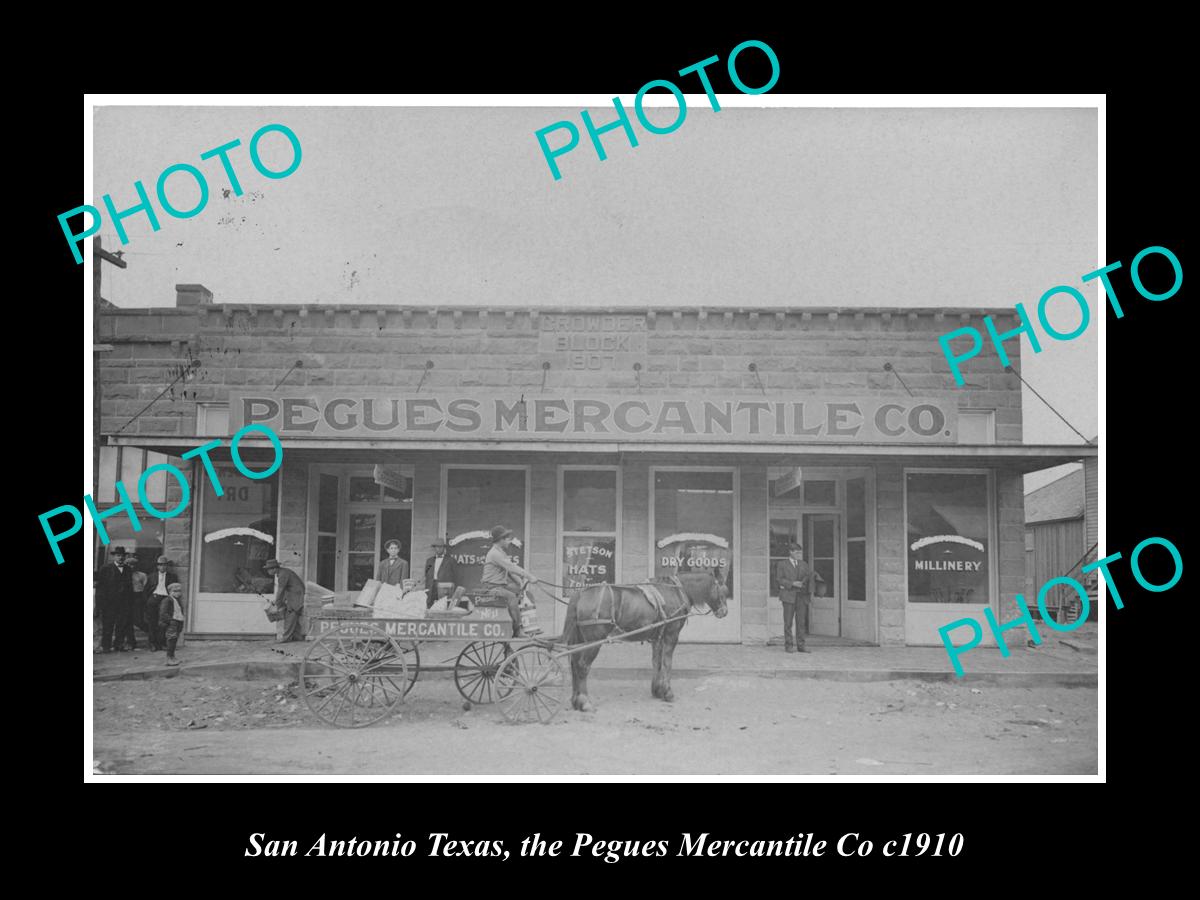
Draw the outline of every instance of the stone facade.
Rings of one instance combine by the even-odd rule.
[[[907,400],[911,394],[969,410],[994,410],[996,445],[1022,443],[1021,382],[1004,370],[990,345],[965,366],[967,385],[957,388],[936,342],[939,335],[971,323],[982,331],[982,311],[885,309],[739,310],[638,310],[585,313],[563,310],[437,310],[388,307],[213,305],[200,293],[193,305],[152,310],[107,310],[100,313],[99,340],[114,347],[98,361],[103,433],[135,437],[151,448],[164,438],[195,439],[191,447],[206,442],[197,421],[199,405],[227,403],[231,390],[347,387],[388,391],[511,390],[514,395],[592,390],[637,397],[684,393],[702,398],[708,390],[748,399],[816,395]],[[763,642],[781,632],[781,607],[768,599],[768,461],[721,454],[719,447],[705,446],[694,455],[646,457],[634,451],[603,459],[585,452],[555,453],[531,444],[529,451],[508,451],[490,461],[529,466],[532,497],[527,566],[537,573],[553,573],[557,560],[557,467],[562,464],[619,464],[623,475],[621,578],[635,581],[650,575],[648,492],[650,465],[737,465],[740,503],[739,589],[742,641]],[[896,457],[867,463],[875,472],[877,641],[895,645],[905,641],[905,577],[904,466],[939,464]],[[307,559],[313,506],[309,491],[309,467],[315,460],[366,461],[365,451],[304,451],[286,455],[279,477],[278,556],[283,564],[311,577],[314,561]],[[1002,622],[1012,618],[1024,578],[1023,501],[1019,471],[993,465],[1000,600],[994,604]],[[412,523],[412,569],[418,573],[439,526],[441,465],[458,462],[480,463],[480,453],[383,450],[371,458],[415,465]],[[186,584],[192,576],[193,532],[190,513],[167,523],[167,549]],[[991,312],[1000,332],[1019,325],[1012,310]],[[563,322],[579,338],[578,347],[554,344]],[[555,609],[539,606],[547,630],[555,628]],[[1019,341],[1005,344],[1019,368]],[[769,465],[787,464],[785,445]],[[146,412],[136,415],[166,387],[166,392]],[[203,475],[174,458],[194,479]],[[837,465],[836,449],[822,465]],[[610,337],[590,339],[591,329]],[[865,465],[847,457],[843,465]]]

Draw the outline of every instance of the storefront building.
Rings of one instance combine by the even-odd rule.
[[[523,565],[557,585],[642,581],[651,576],[708,568],[728,585],[730,616],[689,621],[683,640],[763,644],[783,632],[773,568],[797,539],[827,586],[810,610],[810,632],[867,644],[940,645],[937,627],[990,606],[1002,622],[1015,617],[1014,595],[1025,588],[1023,473],[1096,454],[1094,448],[1022,445],[1021,386],[990,350],[972,362],[967,385],[956,389],[936,339],[990,312],[1000,332],[1017,325],[1011,310],[857,309],[425,309],[307,305],[254,306],[217,304],[200,285],[180,285],[176,307],[102,312],[99,363],[103,441],[97,503],[113,503],[115,479],[132,488],[144,467],[168,459],[188,473],[194,498],[184,514],[132,532],[119,515],[107,520],[114,543],[137,547],[143,559],[164,549],[191,593],[188,632],[201,637],[271,633],[252,588],[267,556],[335,592],[355,592],[370,575],[393,537],[419,579],[434,537],[445,535],[467,582],[476,579],[491,525],[513,528]],[[262,481],[239,474],[228,457],[228,437],[254,421],[271,427],[285,448],[280,470]],[[219,438],[224,448],[211,452],[225,492],[217,498],[199,460],[181,461],[181,453]],[[274,457],[266,442],[246,439],[241,456],[251,469]],[[544,629],[559,631],[564,606],[536,595]],[[157,474],[147,490],[171,507],[180,497],[176,483]],[[1006,346],[1019,369],[1017,340]]]

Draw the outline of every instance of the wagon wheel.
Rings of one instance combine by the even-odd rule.
[[[415,684],[420,674],[420,661],[419,642],[401,642],[400,645],[408,672],[408,680],[404,691],[405,697]]]
[[[498,699],[495,682],[500,666],[511,654],[511,649],[508,643],[493,641],[474,641],[467,645],[460,653],[455,663],[454,676],[456,686],[460,694],[468,701],[474,704],[489,704]]]
[[[407,689],[411,687],[405,650],[398,642],[376,626],[356,623],[325,634],[314,643],[301,662],[299,682],[304,699],[311,712],[323,721],[336,727],[364,727],[385,718],[402,701]]]
[[[550,651],[540,646],[527,646],[517,651],[502,664],[496,678],[495,690],[505,717],[510,721],[548,723],[561,707],[565,692],[566,682],[562,666]]]

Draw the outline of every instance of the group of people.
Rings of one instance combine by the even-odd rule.
[[[124,547],[118,546],[109,551],[109,559],[97,572],[95,586],[96,605],[101,619],[101,653],[137,650],[136,628],[145,631],[147,647],[153,652],[167,651],[167,665],[178,665],[175,653],[186,617],[186,605],[183,586],[176,575],[169,570],[170,560],[165,556],[156,557],[155,573],[148,574],[139,568],[137,554],[127,554]]]

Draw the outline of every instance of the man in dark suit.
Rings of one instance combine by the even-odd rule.
[[[281,567],[277,559],[267,559],[263,566],[263,572],[274,579],[274,602],[277,609],[284,614],[284,631],[278,642],[289,642],[305,640],[301,630],[301,613],[303,608],[305,589],[303,581],[293,571]]]
[[[179,579],[174,573],[168,571],[170,561],[168,557],[159,555],[156,561],[156,571],[148,578],[142,602],[144,606],[146,623],[152,650],[157,651],[164,649],[166,645],[164,631],[160,623],[160,612],[163,600],[167,599],[169,593],[168,589],[171,584],[178,583]]]
[[[113,547],[109,559],[96,574],[96,600],[102,617],[101,652],[126,649],[125,643],[127,637],[132,650],[135,645],[132,621],[135,600],[132,583],[132,569],[127,563],[124,546]],[[114,631],[116,636],[115,648],[113,643]]]
[[[431,607],[438,598],[437,583],[449,583],[456,587],[459,586],[459,579],[454,560],[447,552],[448,546],[444,539],[438,538],[433,542],[432,546],[435,555],[428,558],[425,565],[424,576],[427,599],[427,608]]]
[[[789,545],[789,558],[778,563],[776,567],[776,579],[783,608],[785,652],[810,652],[805,648],[806,633],[805,628],[814,580],[824,581],[804,560],[802,546],[796,542]],[[793,637],[793,620],[795,624],[795,637]]]

